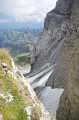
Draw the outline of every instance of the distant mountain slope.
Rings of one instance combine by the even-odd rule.
[[[28,27],[29,28],[16,29],[14,30],[10,30],[6,29],[8,30],[2,29],[0,29],[0,47],[4,47],[9,50],[12,57],[14,57],[22,53],[27,53],[33,50],[34,47],[37,42],[40,35],[43,29],[33,29]]]
[[[15,41],[20,40],[25,40],[29,41],[38,40],[36,39],[40,36],[40,32],[41,33],[43,29],[42,28],[40,29],[33,29],[28,27],[26,28],[11,30],[13,29],[6,29],[8,30],[4,29],[0,29],[0,42],[2,38],[2,40],[11,40]]]

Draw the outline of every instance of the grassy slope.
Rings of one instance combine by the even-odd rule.
[[[0,70],[2,70],[2,66],[1,63],[6,63],[7,65],[7,70],[10,69],[11,64],[11,60],[9,56],[8,52],[6,52],[6,50],[2,48],[1,50],[0,48]]]
[[[8,92],[13,96],[13,100],[11,102],[7,103],[6,104],[6,100],[4,98],[0,97],[0,114],[4,115],[3,116],[3,119],[6,120],[27,120],[27,116],[25,112],[24,111],[24,103],[21,101],[23,101],[21,96],[20,93],[19,89],[17,85],[18,84],[14,82],[13,78],[10,77],[4,73],[5,72],[0,71],[0,84],[1,88],[0,86],[0,92],[6,94]]]
[[[35,104],[31,97],[29,92],[27,86],[25,86],[23,82],[19,80],[19,81],[14,79],[14,78],[11,77],[4,73],[6,72],[2,71],[3,70],[1,67],[0,72],[0,94],[2,94],[5,96],[9,93],[12,97],[13,95],[13,100],[12,100],[9,102],[6,101],[6,98],[9,99],[9,96],[5,98],[4,98],[0,95],[0,114],[3,115],[3,119],[6,120],[27,120],[27,116],[24,110],[25,107],[29,106],[29,105],[33,107],[32,112],[32,120],[39,120],[40,114],[40,112],[38,106],[35,105],[35,107],[32,106]],[[7,64],[10,70],[11,68],[12,70],[11,66],[11,60],[8,54],[5,49],[0,49],[0,67],[2,62],[8,63]]]
[[[11,60],[7,51],[3,48],[1,49],[0,50],[0,63],[3,62],[8,63],[6,64],[11,65]]]
[[[4,115],[3,116],[3,119],[6,120],[27,120],[27,116],[25,112],[24,111],[24,106],[25,106],[23,102],[21,101],[23,101],[20,93],[21,91],[19,89],[18,85],[19,83],[12,78],[10,77],[2,71],[1,72],[2,68],[1,63],[4,62],[8,65],[9,69],[10,69],[11,64],[11,60],[8,54],[5,49],[0,49],[0,69],[1,67],[0,74],[0,93],[4,94],[5,95],[8,93],[12,95],[13,97],[13,101],[9,102],[11,103],[6,103],[6,99],[4,99],[4,98],[0,96],[0,114]]]

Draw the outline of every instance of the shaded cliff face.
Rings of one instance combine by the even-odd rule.
[[[57,27],[58,27],[62,25],[64,21],[65,22],[67,19],[68,21],[70,17],[72,12],[72,8],[74,1],[75,0],[70,1],[72,0],[58,0],[56,4],[56,6],[53,10],[46,14],[48,15],[46,16],[44,25],[45,29],[46,30],[51,29],[49,30],[54,30],[56,26]]]
[[[57,120],[79,120],[79,42],[78,45],[77,44],[75,48],[74,48],[71,60],[71,63],[69,73],[67,78],[67,82],[66,87],[63,94],[62,95],[60,99],[60,102],[59,107],[57,111]]]
[[[46,64],[46,67],[50,66],[56,63],[60,53],[60,51],[62,47],[63,42],[69,28],[69,26],[71,22],[70,18],[71,16],[74,0],[70,1],[72,0],[59,0],[57,3],[56,8],[48,13],[47,13],[44,24],[44,30],[41,36],[40,36],[38,44],[35,50],[35,52],[31,60],[32,71],[37,70],[35,69],[40,69],[40,67],[44,65],[45,66]]]
[[[65,81],[67,74],[69,70],[71,58],[72,52],[73,47],[74,47],[77,42],[78,40],[79,42],[79,20],[78,22],[79,16],[79,9],[78,11],[79,5],[79,1],[77,0],[75,0],[73,5],[72,12],[70,19],[70,25],[68,26],[68,30],[66,36],[64,37],[62,46],[60,52],[57,62],[56,66],[53,72],[49,78],[48,83],[46,83],[50,86],[55,87],[65,87],[65,85],[66,81]]]

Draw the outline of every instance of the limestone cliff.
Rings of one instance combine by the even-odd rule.
[[[62,95],[60,99],[60,102],[59,107],[57,111],[57,120],[79,120],[79,42],[74,49],[73,52],[71,59],[71,63],[69,73],[67,78],[67,82],[66,87],[63,94]]]
[[[0,115],[2,115],[4,120],[53,120],[53,119],[50,115],[45,109],[44,107],[38,100],[35,93],[29,84],[28,84],[23,76],[15,66],[13,61],[8,54],[5,49],[0,49]]]
[[[73,3],[72,12],[70,18],[70,24],[69,24],[67,32],[65,37],[64,37],[62,46],[60,52],[57,62],[57,64],[53,72],[49,78],[48,85],[52,86],[53,87],[65,87],[65,83],[66,83],[65,81],[67,74],[69,70],[71,58],[72,52],[73,47],[74,47],[77,42],[78,40],[79,42],[79,20],[78,22],[79,16],[79,9],[78,11],[79,5],[79,1],[77,0],[73,1],[75,2],[71,1],[70,2],[72,5]]]
[[[44,30],[40,38],[37,46],[35,50],[35,53],[33,57],[31,62],[32,66],[32,71],[36,70],[41,68],[41,66],[45,66],[43,68],[45,69],[46,67],[51,66],[54,64],[55,64],[55,68],[48,80],[47,85],[53,87],[51,88],[60,87],[65,87],[66,82],[65,80],[69,70],[71,58],[72,52],[73,47],[74,47],[77,42],[79,38],[79,20],[78,22],[79,16],[79,9],[78,11],[79,5],[79,1],[77,0],[58,0],[56,4],[56,6],[53,10],[48,13],[47,13],[44,24]]]
[[[55,67],[47,83],[47,85],[51,86],[53,88],[57,87],[61,87],[65,88],[65,90],[61,97],[59,107],[57,111],[57,120],[79,120],[79,94],[78,96],[79,90],[79,44],[76,46],[77,43],[79,43],[79,0],[58,0],[57,5],[56,3],[56,8],[48,13],[46,16],[44,26],[44,30],[39,40],[39,42],[35,50],[35,53],[33,57],[31,62],[32,64],[32,71],[37,70],[46,69],[46,68],[55,64]],[[66,84],[66,80],[67,78],[67,82]],[[74,52],[73,50],[74,47]]]
[[[64,37],[65,37],[68,30],[68,26],[70,22],[69,19],[71,14],[72,4],[69,3],[68,0],[64,1],[66,0],[59,0],[57,3],[56,8],[48,13],[47,13],[44,24],[44,30],[41,36],[40,36],[38,44],[36,48],[35,53],[31,61],[32,69],[32,71],[37,69],[46,64],[47,63],[49,63],[49,66],[56,63],[58,56],[60,52],[61,47],[63,42]]]

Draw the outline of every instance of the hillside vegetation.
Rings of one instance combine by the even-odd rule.
[[[31,106],[32,108],[32,114],[31,116],[32,120],[39,120],[40,115],[40,111],[37,105],[35,105],[33,104],[36,104],[35,103],[32,98],[27,86],[24,83],[21,79],[22,79],[22,75],[20,73],[17,69],[13,70],[14,69],[12,65],[12,60],[9,55],[7,51],[4,49],[0,49],[0,116],[1,114],[3,116],[3,120],[28,120],[27,117],[26,111],[24,110],[27,106]],[[15,74],[12,78],[12,76],[15,72]],[[14,78],[16,77],[17,79]],[[34,105],[34,107],[32,106]]]
[[[21,98],[21,93],[19,92],[23,92],[18,88],[18,83],[14,81],[14,79],[10,77],[0,70],[0,114],[4,115],[3,116],[3,119],[6,120],[27,120],[27,116],[25,112],[24,111],[24,105],[25,105],[22,96]],[[11,97],[13,98],[10,98]]]

